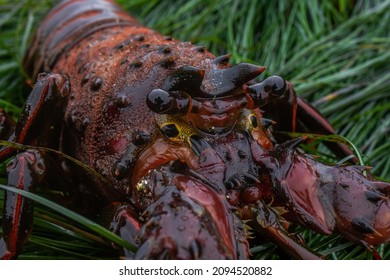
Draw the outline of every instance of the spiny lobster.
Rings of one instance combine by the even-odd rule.
[[[34,192],[39,185],[57,186],[65,195],[60,202],[82,213],[111,216],[110,229],[138,247],[137,252],[123,251],[127,257],[140,259],[161,258],[184,259],[245,259],[250,257],[248,237],[257,233],[265,234],[295,258],[312,259],[321,258],[288,232],[288,222],[297,223],[323,234],[338,233],[370,249],[390,239],[390,184],[374,179],[366,168],[353,165],[330,166],[317,161],[297,147],[307,138],[285,139],[271,132],[279,130],[333,134],[334,130],[325,118],[296,95],[291,84],[278,76],[272,76],[259,83],[254,80],[266,68],[246,63],[230,66],[229,55],[216,57],[204,48],[163,36],[141,25],[111,1],[97,0],[61,1],[50,13],[37,31],[24,62],[26,72],[37,81],[17,122],[1,111],[1,138],[19,144],[56,149],[79,160],[101,174],[103,178],[86,174],[85,170],[39,148],[21,151],[13,146],[3,146],[0,151],[0,160],[15,156],[7,166],[9,186]],[[3,217],[3,235],[0,241],[0,258],[16,258],[31,231],[33,206],[30,200],[7,190]],[[352,154],[343,144],[332,144],[330,149],[342,156]]]

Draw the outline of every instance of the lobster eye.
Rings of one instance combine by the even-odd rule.
[[[254,128],[257,128],[258,126],[258,121],[255,115],[254,116],[253,114],[249,116],[249,121],[250,125]]]
[[[169,93],[163,90],[159,89],[154,89],[148,94],[146,102],[147,102],[147,105],[153,112],[158,113],[163,113],[169,110],[172,106],[172,98]]]
[[[286,88],[286,84],[285,80],[278,76],[269,76],[264,82],[266,83],[266,87],[268,87],[270,91],[273,96],[282,96],[285,92]]]
[[[154,89],[147,95],[146,102],[148,107],[154,112],[158,114],[164,114],[180,116],[187,114],[192,106],[196,107],[196,105],[192,104],[192,100],[187,93],[180,91],[170,91],[168,92],[164,90],[160,89]]]
[[[179,131],[176,125],[174,124],[166,124],[161,127],[162,134],[163,133],[166,137],[170,138],[177,137],[179,135]]]

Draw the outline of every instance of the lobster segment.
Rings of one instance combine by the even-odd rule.
[[[93,33],[106,28],[110,28],[118,26],[138,25],[137,21],[125,13],[112,1],[97,1],[93,0],[77,1],[71,1],[63,0],[42,23],[42,26],[36,34],[34,40],[35,44],[31,48],[25,58],[24,67],[31,77],[35,77],[41,72],[46,71],[50,71],[61,55],[63,55],[79,42]]]
[[[11,259],[15,257],[16,252],[19,252],[28,239],[32,229],[32,215],[30,215],[33,208],[33,205],[32,201],[10,191],[5,191],[3,219],[4,220],[3,231],[3,235],[0,240],[0,259]],[[8,180],[8,184],[13,187],[27,191],[35,191],[38,185],[43,179],[44,174],[46,167],[45,163],[40,153],[34,150],[19,153],[16,158],[7,164]]]

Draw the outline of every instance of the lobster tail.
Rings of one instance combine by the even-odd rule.
[[[122,11],[118,5],[111,1],[91,0],[79,1],[81,0],[63,0],[49,15],[40,26],[35,35],[32,46],[24,58],[24,68],[26,72],[30,77],[35,78],[37,74],[43,71],[50,71],[60,56],[65,53],[84,38],[95,32],[109,27],[120,26],[138,25],[137,21]]]

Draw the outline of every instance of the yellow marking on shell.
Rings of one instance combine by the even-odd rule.
[[[260,114],[257,114],[255,110],[243,109],[238,121],[237,124],[238,129],[240,129],[244,131],[248,131],[252,135],[253,139],[259,143],[261,147],[271,147],[272,145],[271,141],[268,136],[266,130],[262,127],[261,122],[261,118]],[[257,122],[257,126],[254,126],[253,121],[252,123],[251,117],[255,117],[255,118]]]
[[[169,137],[169,139],[175,142],[185,142],[189,143],[189,140],[188,140],[190,136],[196,134],[194,127],[187,122],[185,122],[182,118],[175,116],[160,114],[156,114],[155,116],[155,120],[160,129],[167,125],[171,124],[175,125],[179,133],[176,137]]]
[[[250,119],[252,115],[253,116],[257,119],[257,117],[254,113],[253,110],[243,109],[241,115],[238,120],[237,123],[237,127],[242,130],[246,130],[251,132],[254,128]],[[259,123],[259,120],[258,121]]]
[[[140,180],[136,185],[136,190],[139,192],[141,192],[145,194],[149,193],[150,191],[149,181],[144,179]]]
[[[259,123],[259,119],[258,118],[255,114],[251,114],[247,117],[249,126],[253,128],[257,128]],[[256,122],[256,124],[252,121],[255,120]]]
[[[139,181],[136,185],[136,189],[139,191],[141,191],[144,187],[144,185],[142,181]]]

